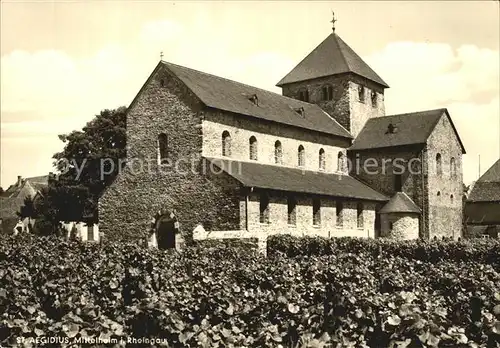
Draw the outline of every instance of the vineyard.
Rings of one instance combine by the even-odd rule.
[[[151,250],[129,243],[88,243],[30,236],[16,238],[1,236],[0,244],[0,346],[25,345],[37,338],[59,337],[62,345],[71,345],[89,338],[116,339],[122,347],[129,337],[164,339],[156,346],[185,347],[439,347],[500,347],[500,240],[489,240],[450,242],[401,242],[373,240],[272,237],[268,243],[268,257],[261,256],[250,244],[243,242],[207,242],[192,246],[182,252]]]

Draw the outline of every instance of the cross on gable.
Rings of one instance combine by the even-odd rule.
[[[335,24],[337,20],[335,19],[335,15],[333,11],[332,12],[332,17],[333,17],[331,21],[330,21],[332,24],[332,30],[335,31]]]

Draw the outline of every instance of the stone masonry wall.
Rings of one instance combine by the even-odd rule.
[[[0,217],[4,219],[11,218],[17,218],[17,213],[24,204],[24,198],[29,197],[34,198],[37,192],[37,190],[31,185],[29,181],[25,181],[25,182],[21,184],[22,186],[19,190],[14,197],[5,198],[5,197],[0,198]]]
[[[350,129],[351,133],[355,138],[359,134],[367,121],[371,118],[385,116],[385,112],[384,91],[382,87],[370,81],[355,75],[351,75],[351,80],[349,84],[350,110],[351,118],[351,124]],[[358,91],[360,86],[364,86],[364,99],[360,100]],[[371,96],[372,92],[376,92],[376,102],[373,106]]]
[[[443,115],[428,139],[426,156],[428,165],[427,169],[428,195],[428,217],[429,232],[428,237],[432,239],[435,235],[437,238],[446,237],[458,238],[462,236],[462,196],[463,192],[462,151],[460,145],[447,116]],[[436,167],[436,155],[440,152],[442,161],[442,174],[438,175]],[[451,176],[451,168],[450,161],[454,156],[456,165],[456,177]]]
[[[346,154],[346,148],[351,145],[349,140],[329,135],[265,121],[244,116],[223,112],[210,111],[204,113],[203,128],[203,155],[209,157],[222,157],[222,133],[227,130],[231,137],[231,158],[244,161],[249,161],[250,150],[249,143],[250,136],[255,136],[257,140],[258,163],[275,164],[275,141],[280,140],[282,147],[282,160],[284,166],[298,167],[298,149],[300,144],[305,148],[305,168],[315,171],[319,170],[319,151],[322,147],[325,152],[325,172],[337,172],[337,157],[339,152]]]
[[[313,210],[312,203],[313,195],[295,194],[294,196],[297,202],[296,211],[296,224],[292,225],[288,224],[288,209],[287,200],[288,194],[280,192],[268,192],[270,200],[269,211],[269,224],[264,224],[259,222],[260,194],[258,190],[249,195],[248,206],[248,231],[251,233],[258,233],[262,236],[266,237],[273,234],[284,233],[300,236],[311,235],[309,236],[318,235],[326,237],[340,237],[345,236],[374,238],[375,208],[375,203],[371,202],[363,202],[363,227],[357,228],[357,201],[343,200],[343,226],[337,226],[336,221],[336,209],[335,198],[327,197],[320,197],[321,204],[320,215],[321,224],[318,226],[313,225]]]
[[[307,89],[309,93],[309,102],[318,105],[335,119],[356,137],[368,119],[372,117],[379,117],[385,115],[384,97],[384,89],[379,85],[371,81],[354,74],[344,74],[340,75],[330,76],[293,83],[282,86],[282,95],[298,99],[300,90]],[[333,100],[329,101],[324,101],[322,95],[322,87],[328,84],[332,85],[333,89]],[[358,95],[358,86],[361,85],[365,87],[365,97],[363,101],[360,101]],[[371,93],[373,90],[376,94],[376,106],[372,106]]]
[[[390,197],[396,193],[395,186],[395,173],[401,173],[402,177],[402,192],[406,193],[420,209],[424,210],[427,203],[427,198],[425,182],[422,166],[425,159],[424,153],[421,146],[412,146],[408,147],[400,147],[392,149],[379,149],[371,151],[348,151],[348,155],[351,165],[350,174],[376,190]],[[422,221],[419,223],[421,236],[426,236],[426,225]],[[425,212],[423,212],[421,217],[425,216]]]
[[[155,213],[161,209],[174,210],[179,224],[180,233],[189,233],[200,223],[212,229],[239,229],[240,193],[239,183],[225,174],[215,176],[209,173],[204,174],[205,162],[201,157],[202,146],[201,105],[193,94],[163,66],[159,65],[139,94],[127,113],[127,167],[99,200],[99,230],[111,239],[138,238],[145,236]],[[157,136],[162,132],[168,134],[169,164],[160,167],[157,162]]]
[[[459,238],[462,232],[462,161],[461,148],[453,130],[446,116],[443,116],[428,139],[427,145],[422,149],[415,147],[411,147],[392,149],[381,149],[370,151],[348,151],[348,156],[353,166],[351,174],[375,189],[389,196],[394,195],[394,176],[392,171],[394,160],[398,158],[399,163],[406,163],[413,158],[418,159],[411,171],[406,168],[402,176],[403,190],[422,210],[420,225],[420,234],[422,238],[445,237]],[[437,175],[436,168],[436,156],[439,152],[442,157],[442,175]],[[456,176],[452,177],[450,171],[450,163],[451,157],[455,157],[456,169]],[[367,167],[356,163],[371,163]],[[355,168],[361,168],[357,173]],[[371,165],[375,162],[379,165]]]
[[[423,186],[421,172],[420,148],[416,147],[399,147],[395,149],[379,149],[375,151],[348,151],[349,164],[351,162],[350,174],[367,184],[376,190],[390,197],[396,193],[395,186],[395,173],[401,173],[402,177],[402,190],[419,206],[423,206]],[[409,167],[413,164],[412,168]]]
[[[419,239],[419,218],[418,214],[394,213],[389,214],[381,214],[381,218],[382,236],[394,239],[401,240]],[[391,231],[390,224],[391,222],[393,225]]]
[[[296,195],[297,202],[296,211],[296,225],[288,224],[286,193],[267,191],[270,197],[270,222],[265,224],[259,222],[259,191],[249,193],[248,206],[248,230],[245,222],[240,230],[207,230],[202,226],[198,226],[193,232],[193,239],[258,238],[259,251],[265,252],[268,237],[275,234],[288,234],[296,236],[320,236],[328,238],[348,236],[362,238],[375,238],[374,232],[375,212],[375,203],[369,202],[364,202],[364,210],[363,214],[364,222],[363,227],[357,228],[357,218],[356,203],[352,201],[344,201],[344,219],[345,223],[343,227],[336,226],[335,200],[331,198],[321,197],[321,224],[317,226],[312,225],[312,195]],[[241,202],[242,212],[242,221],[246,221],[246,202],[243,198]]]
[[[497,211],[499,211],[500,201],[475,202],[471,201],[467,201],[466,206],[466,210],[470,209],[474,214],[470,216],[466,216],[467,222],[466,220],[467,225],[500,225],[500,215],[497,214],[496,216],[488,214],[486,216],[485,212],[493,211],[494,208],[497,207]],[[482,214],[478,214],[477,212],[483,212]]]

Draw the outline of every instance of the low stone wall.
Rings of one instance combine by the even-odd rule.
[[[193,240],[218,239],[245,239],[256,238],[258,241],[258,250],[265,254],[267,249],[267,238],[276,234],[288,234],[301,237],[304,236],[316,236],[328,238],[349,236],[352,237],[368,238],[369,237],[364,229],[334,229],[331,231],[318,228],[315,233],[305,233],[298,230],[287,233],[280,233],[275,231],[263,229],[250,231],[246,230],[216,231],[206,231],[202,225],[198,225],[193,231]]]
[[[253,232],[245,230],[219,231],[206,231],[202,225],[198,225],[193,231],[193,240],[218,239],[245,239],[256,238],[258,242],[258,250],[265,254],[267,249],[267,239],[268,235],[264,233],[260,232]]]
[[[60,224],[67,233],[66,237],[70,239],[71,231],[75,226],[76,230],[76,237],[83,241],[100,241],[100,237],[99,228],[97,224],[89,226],[83,222],[72,222],[64,223],[64,222]],[[92,233],[88,233],[90,228],[92,228]]]
[[[148,247],[157,248],[158,246],[156,235],[156,233],[154,233],[150,235],[147,242],[148,246]]]

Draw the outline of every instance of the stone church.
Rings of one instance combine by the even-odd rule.
[[[258,238],[264,241],[270,234],[315,235],[330,237],[351,236],[372,238],[387,237],[402,239],[445,237],[458,238],[462,233],[462,155],[466,152],[446,108],[385,116],[384,92],[389,86],[334,31],[277,84],[282,90],[282,95],[161,60],[129,106],[127,118],[127,165],[99,201],[99,229],[107,237],[113,239],[151,237],[161,248],[177,247],[187,238]]]

